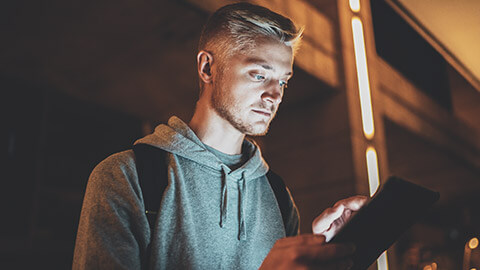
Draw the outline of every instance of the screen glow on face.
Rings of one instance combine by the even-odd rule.
[[[238,130],[247,135],[264,135],[268,130],[269,124],[274,117],[279,105],[282,100],[284,91],[292,74],[292,68],[293,56],[291,48],[279,42],[269,42],[258,43],[256,47],[247,53],[240,53],[229,58],[215,87],[213,97],[213,105],[218,114]]]

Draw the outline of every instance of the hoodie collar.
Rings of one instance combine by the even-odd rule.
[[[233,171],[222,163],[219,158],[209,151],[189,126],[176,116],[172,116],[169,120],[167,125],[161,124],[156,127],[154,133],[136,141],[135,144],[143,143],[151,145],[191,160],[198,163],[211,168],[220,173],[223,171],[228,174],[230,179],[237,180],[244,179],[248,181],[255,179],[264,175],[268,172],[268,165],[263,158],[259,147],[254,141],[247,139],[244,140],[243,150],[248,152],[249,159],[239,168]]]
[[[239,202],[238,209],[238,240],[245,240],[247,236],[246,233],[245,214],[246,182],[259,178],[268,172],[268,166],[262,157],[258,145],[253,141],[245,139],[243,143],[242,151],[246,151],[246,155],[250,157],[241,167],[232,171],[227,165],[223,164],[219,158],[211,152],[205,146],[188,125],[178,118],[174,116],[169,119],[168,125],[162,124],[156,127],[155,132],[135,142],[135,144],[148,144],[188,159],[211,168],[221,174],[222,181],[220,207],[220,215],[219,226],[223,228],[226,223],[227,217],[228,186],[233,184],[237,185]]]

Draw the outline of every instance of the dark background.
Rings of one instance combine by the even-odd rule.
[[[23,0],[3,2],[0,14],[2,40],[0,44],[1,138],[0,239],[0,267],[4,269],[42,268],[55,269],[70,269],[81,204],[88,176],[96,164],[112,153],[129,149],[135,140],[150,132],[155,125],[175,114],[187,122],[193,111],[198,91],[195,64],[196,45],[201,27],[209,13],[188,1],[63,1],[57,0],[45,1]],[[351,142],[357,136],[350,126],[344,83],[334,88],[296,65],[295,72],[278,115],[268,136],[256,139],[262,145],[267,160],[285,179],[295,197],[303,218],[302,232],[309,232],[309,224],[315,215],[341,198],[355,194],[353,146]],[[467,160],[450,149],[448,143],[443,144],[414,132],[386,116],[378,120],[384,125],[390,172],[433,187],[447,195],[445,200],[397,243],[397,265],[408,265],[408,257],[412,252],[420,257],[418,265],[440,258],[455,263],[451,270],[461,263],[465,241],[480,234],[480,211],[477,199],[480,186],[478,162]],[[468,123],[473,134],[479,134],[480,126],[475,125],[478,114],[465,109],[468,101],[478,107],[479,95],[430,45],[382,1],[372,1],[371,12],[377,54],[416,87],[433,105],[424,105],[432,115],[440,111],[460,123],[446,119],[444,124],[449,128]],[[321,11],[333,22],[335,32],[341,31],[336,1],[308,1]],[[473,159],[480,156],[477,146],[461,140],[459,144],[470,152]],[[344,56],[338,33],[334,37],[337,45],[334,56],[341,64]],[[444,133],[456,140],[455,133],[447,129]],[[396,89],[396,85],[384,85],[386,89]],[[428,116],[424,123],[426,130],[430,124]],[[415,115],[423,116],[420,110]]]

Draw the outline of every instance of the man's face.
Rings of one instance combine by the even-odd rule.
[[[217,71],[214,81],[212,99],[212,106],[221,117],[242,133],[248,135],[263,135],[267,133],[269,125],[275,115],[283,96],[284,90],[288,81],[292,75],[292,69],[293,59],[292,48],[285,45],[277,41],[264,41],[257,41],[255,47],[247,53],[239,53],[228,58],[228,60],[223,62],[223,68]]]

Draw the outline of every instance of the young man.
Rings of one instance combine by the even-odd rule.
[[[163,191],[158,215],[151,231],[147,220],[142,193],[139,183],[133,151],[125,151],[109,157],[94,169],[88,183],[78,231],[74,257],[74,269],[108,268],[123,269],[258,269],[287,269],[313,267],[317,269],[349,269],[349,258],[354,248],[348,245],[328,244],[324,241],[333,235],[342,225],[340,221],[346,219],[364,203],[364,197],[355,197],[341,201],[318,217],[313,224],[313,231],[322,235],[298,235],[299,216],[293,200],[288,194],[286,213],[281,213],[277,199],[267,178],[268,166],[262,157],[259,147],[244,135],[262,135],[266,133],[282,99],[284,89],[292,75],[293,55],[302,33],[290,20],[263,7],[242,3],[223,7],[212,15],[205,26],[200,39],[197,58],[200,84],[200,96],[193,116],[188,125],[176,117],[170,118],[167,125],[159,125],[152,134],[138,140],[135,144],[147,144],[166,151],[168,185]]]

